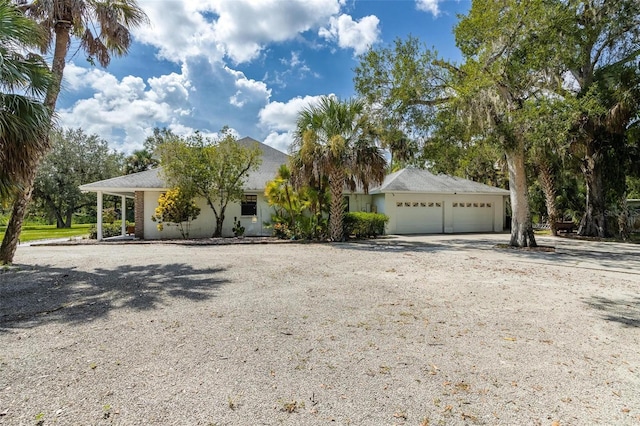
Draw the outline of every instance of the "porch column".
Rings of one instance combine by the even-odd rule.
[[[144,239],[144,191],[136,191],[134,195],[134,204],[135,226],[135,237],[137,238]]]
[[[103,215],[103,196],[101,191],[97,191],[97,225],[96,223],[97,230],[97,240],[100,241],[103,239],[103,231],[102,227]]]
[[[126,196],[122,195],[124,196],[121,196],[121,234],[123,237],[126,236]]]

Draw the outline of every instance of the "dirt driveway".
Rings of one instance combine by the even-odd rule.
[[[538,242],[557,247],[556,253],[528,252],[495,248],[507,235],[405,236],[361,243],[327,244],[268,244],[219,246],[156,244],[112,244],[19,248],[15,267],[0,270],[0,425],[156,424],[161,425],[432,425],[481,424],[640,425],[640,247],[543,238]]]

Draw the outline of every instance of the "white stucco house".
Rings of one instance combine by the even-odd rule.
[[[505,222],[505,204],[509,194],[506,190],[455,177],[434,174],[422,169],[406,168],[387,176],[381,186],[370,189],[369,193],[357,192],[346,194],[349,211],[363,211],[385,213],[390,219],[385,231],[390,234],[485,232],[502,232]],[[153,239],[181,238],[179,232],[175,227],[166,227],[161,232],[151,219],[161,194],[169,189],[162,177],[160,168],[82,185],[80,190],[98,193],[98,235],[101,240],[101,230],[102,194],[120,196],[123,204],[128,197],[134,199],[135,221],[135,237]],[[257,143],[262,151],[262,164],[258,170],[250,174],[244,186],[245,195],[241,203],[230,204],[227,208],[223,236],[232,236],[233,221],[236,217],[245,228],[245,236],[271,235],[271,229],[265,228],[264,223],[269,221],[274,209],[268,205],[264,195],[266,183],[274,179],[280,165],[288,163],[288,155],[246,136],[237,142],[247,146]],[[212,211],[204,200],[197,200],[202,213],[192,222],[190,236],[194,238],[211,237],[215,224],[215,219]],[[126,234],[126,226],[122,222],[122,235]]]

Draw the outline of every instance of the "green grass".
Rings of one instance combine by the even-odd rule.
[[[66,238],[84,236],[89,234],[89,228],[93,225],[87,224],[81,224],[77,225],[74,225],[70,228],[63,228],[59,229],[54,225],[24,225],[20,237],[20,241],[24,243],[30,241],[48,239]],[[0,241],[4,236],[6,226],[0,226]]]

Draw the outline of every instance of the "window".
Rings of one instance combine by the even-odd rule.
[[[255,216],[257,213],[257,195],[247,195],[245,194],[242,199],[241,206],[241,216]]]
[[[403,207],[403,202],[396,202],[396,207]]]

